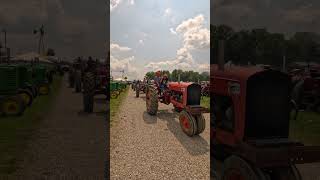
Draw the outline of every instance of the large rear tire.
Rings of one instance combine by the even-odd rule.
[[[146,105],[148,114],[152,115],[156,115],[156,114],[158,110],[158,94],[156,88],[154,86],[150,86],[148,89],[147,93],[146,94]],[[137,88],[136,90],[138,90]]]
[[[95,78],[93,73],[88,72],[88,73],[85,74],[83,80],[83,98],[84,112],[91,113],[93,112],[93,106],[94,102],[93,101],[95,90]]]
[[[18,116],[22,115],[24,111],[26,106],[25,106],[24,102],[20,96],[18,95],[14,96],[11,96],[6,98],[2,101],[0,105],[1,111],[5,116]]]
[[[197,123],[195,118],[190,114],[186,111],[184,110],[180,112],[180,113],[179,119],[180,125],[182,129],[185,134],[191,137],[195,135],[196,135],[197,131]]]

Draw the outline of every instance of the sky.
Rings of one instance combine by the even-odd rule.
[[[108,8],[108,4],[104,1],[100,0],[69,0],[65,1],[61,0],[0,0],[0,29],[5,28],[7,31],[8,46],[11,47],[11,52],[14,54],[19,54],[37,50],[37,37],[33,34],[33,30],[44,24],[46,33],[45,40],[46,48],[53,48],[56,52],[57,56],[69,58],[67,59],[79,56],[92,56],[98,58],[105,58],[106,54],[106,45],[107,26],[106,21]],[[1,40],[3,40],[3,34],[1,34]]]
[[[237,30],[255,28],[267,28],[268,31],[272,32],[283,33],[289,36],[294,34],[296,32],[313,32],[320,33],[320,20],[319,22],[320,15],[320,0],[283,0],[279,1],[265,0],[213,0],[211,4],[211,9],[213,18],[212,20],[213,24],[226,24]]]
[[[174,69],[191,70],[200,72],[209,71],[210,55],[210,0],[110,0],[110,35],[111,65],[112,76],[117,79],[123,75],[120,71],[124,70],[124,75],[131,79],[143,78],[147,71],[166,70],[172,71]]]

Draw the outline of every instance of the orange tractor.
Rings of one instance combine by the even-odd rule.
[[[212,111],[211,116],[211,156],[213,164],[212,172],[217,172],[222,180],[300,180],[301,176],[295,165],[305,163],[320,162],[320,147],[316,146],[306,146],[302,143],[290,139],[289,134],[289,128],[291,111],[292,107],[290,94],[291,90],[291,81],[288,75],[279,71],[273,70],[266,70],[262,68],[254,67],[242,67],[238,66],[230,67],[224,67],[223,58],[223,54],[219,59],[219,65],[211,65],[211,76],[210,74]],[[215,165],[220,164],[220,169]],[[220,53],[223,52],[223,47]]]
[[[163,103],[167,105],[172,104],[177,112],[180,112],[179,119],[180,125],[184,133],[191,137],[192,136],[197,135],[203,132],[205,128],[205,118],[203,117],[203,113],[208,112],[208,109],[200,106],[201,94],[201,85],[193,83],[173,82],[168,83],[165,88],[161,88],[157,83],[153,82],[148,85],[146,89],[146,102],[147,112],[151,115],[156,115],[158,108],[158,102]]]

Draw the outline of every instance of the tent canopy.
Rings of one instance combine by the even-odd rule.
[[[24,54],[18,55],[12,58],[11,60],[16,61],[32,61],[36,59],[39,59],[40,62],[48,63],[52,64],[53,62],[49,60],[48,61],[49,57],[47,56],[42,56],[37,53],[33,52],[28,52],[30,53],[26,53]]]

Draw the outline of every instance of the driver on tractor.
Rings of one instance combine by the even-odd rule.
[[[162,91],[166,89],[167,88],[168,78],[167,74],[164,74],[160,81],[160,90]]]

